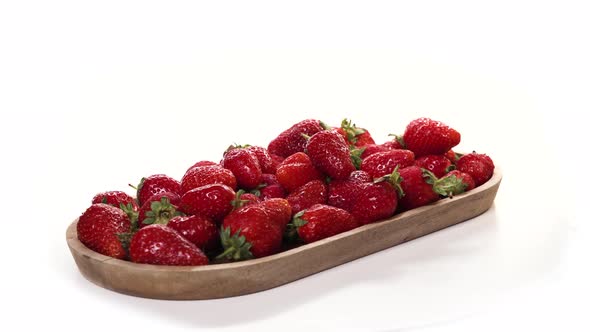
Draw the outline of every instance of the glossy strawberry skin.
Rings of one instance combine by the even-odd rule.
[[[203,251],[209,252],[220,248],[219,231],[216,225],[210,220],[202,216],[196,215],[191,216],[178,216],[173,218],[168,222],[167,226],[173,229],[190,242],[194,244]]]
[[[444,154],[456,145],[460,143],[461,137],[460,133],[440,121],[436,121],[428,118],[420,118],[410,122],[406,128],[403,138],[407,148],[415,153],[416,157],[427,155],[435,155]]]
[[[396,167],[403,168],[414,164],[414,153],[409,150],[395,149],[387,151],[375,153],[369,156],[362,161],[361,168],[364,171],[368,173],[374,178],[378,178],[392,173]]]
[[[320,120],[308,119],[297,123],[288,129],[282,132],[274,139],[269,143],[268,148],[269,153],[285,158],[295,153],[304,151],[307,141],[304,135],[311,136],[318,132],[324,130],[320,124]]]
[[[450,160],[444,155],[428,155],[417,158],[415,161],[415,165],[428,170],[435,174],[439,178],[444,176],[447,172],[448,173],[452,164]]]
[[[162,174],[155,174],[142,179],[140,183],[137,188],[137,197],[140,206],[153,195],[163,192],[171,192],[175,193],[180,194],[180,182],[166,175]]]
[[[210,184],[190,190],[181,197],[180,208],[184,213],[191,215],[195,215],[199,214],[210,219],[211,219],[217,223],[221,222],[226,215],[232,210],[232,206],[231,202],[235,199],[235,193],[232,188],[222,184]]]
[[[411,166],[399,170],[399,173],[402,179],[401,183],[401,187],[405,195],[399,199],[399,205],[402,210],[407,210],[422,206],[436,201],[439,199],[439,195],[434,191],[432,185],[427,183],[423,176],[423,173],[421,168],[417,166]]]
[[[469,174],[475,182],[475,186],[477,187],[488,181],[493,175],[495,167],[492,159],[488,156],[484,154],[473,153],[469,153],[464,155],[456,161],[456,166],[457,170]]]
[[[280,249],[282,241],[282,230],[279,224],[271,219],[271,215],[264,207],[257,205],[249,205],[233,212],[226,216],[222,225],[223,230],[229,228],[231,235],[235,235],[238,231],[240,236],[244,236],[246,241],[251,244],[250,251],[253,256],[258,258],[263,257],[277,253]]]
[[[472,190],[476,187],[475,182],[471,176],[467,173],[462,172],[458,170],[453,170],[446,174],[445,177],[454,176],[455,176],[463,181],[462,182],[466,185],[465,190],[466,191]]]
[[[254,152],[246,148],[231,148],[225,152],[221,165],[225,168],[230,170],[236,177],[238,187],[244,189],[251,190],[260,185],[262,178],[262,170]]]
[[[175,211],[177,210],[181,199],[179,195],[175,193],[169,192],[162,192],[157,194],[156,194],[151,197],[143,203],[139,211],[138,220],[138,226],[141,227],[148,226],[144,222],[147,213],[152,210],[151,203],[154,202],[161,202],[162,198],[167,198],[169,202],[173,207]],[[170,214],[170,218],[174,217]]]
[[[226,185],[234,190],[237,188],[237,183],[236,178],[232,172],[228,169],[224,168],[219,165],[208,165],[204,166],[198,166],[190,168],[185,174],[181,180],[180,185],[180,193],[181,195],[192,189],[206,185],[217,183]]]
[[[308,155],[302,152],[298,152],[288,157],[278,166],[276,174],[277,180],[288,193],[313,180],[322,180],[323,176],[321,172],[316,169]]]
[[[276,168],[278,164],[274,161],[272,157],[266,148],[258,146],[248,146],[247,149],[251,151],[256,157],[260,166],[262,173],[273,174],[276,172]]]
[[[309,140],[306,147],[306,151],[311,160],[313,165],[319,170],[334,179],[345,179],[356,169],[351,159],[349,146],[341,135],[335,130],[326,130],[314,134]]]
[[[368,224],[388,218],[394,215],[398,204],[398,196],[393,186],[387,182],[380,182],[378,183],[368,182],[360,184],[351,207],[349,211],[361,225]]]
[[[92,250],[104,255],[120,259],[126,258],[126,253],[117,236],[117,234],[128,232],[130,231],[131,223],[129,218],[125,212],[119,208],[107,204],[99,203],[91,205],[80,217],[77,223],[77,235],[79,240],[87,247]]]
[[[300,238],[306,243],[311,243],[355,228],[359,226],[359,224],[352,215],[345,210],[330,206],[321,204],[317,204],[305,210],[299,218],[305,222],[305,224],[297,228],[297,232]]]
[[[259,206],[263,208],[268,214],[271,220],[280,227],[283,232],[287,225],[291,220],[292,212],[292,208],[290,204],[286,199],[280,198],[273,198],[260,202]]]
[[[122,205],[126,206],[131,203],[131,206],[134,211],[138,211],[139,209],[138,205],[135,199],[126,193],[121,191],[107,191],[105,192],[99,193],[94,196],[92,200],[92,204],[103,203],[111,205],[118,208]]]
[[[262,183],[263,187],[258,190],[260,200],[266,200],[272,198],[285,198],[287,194],[285,190],[282,185],[278,181],[276,175],[272,174],[268,174],[264,173],[262,176]]]
[[[154,224],[143,228],[138,231],[131,240],[129,250],[131,260],[136,263],[160,265],[183,266],[190,266],[207,265],[209,262],[207,256],[196,246],[183,237],[174,230],[165,225]]]
[[[358,169],[350,174],[349,178],[342,180],[333,180],[328,185],[328,197],[327,204],[336,207],[341,208],[345,210],[350,211],[361,184],[372,182],[373,178],[366,172]]]
[[[291,206],[293,215],[294,214],[315,204],[326,204],[328,196],[326,184],[319,180],[315,180],[307,183],[297,189],[289,194],[286,199]]]
[[[370,144],[363,147],[364,149],[361,155],[361,158],[364,159],[373,154],[380,152],[385,152],[390,150],[392,150],[379,144]]]

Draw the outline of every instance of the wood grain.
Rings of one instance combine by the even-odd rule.
[[[243,295],[273,288],[396,245],[456,224],[482,214],[491,207],[502,178],[501,172],[497,169],[492,178],[481,186],[471,191],[454,197],[443,199],[433,204],[398,214],[387,220],[365,226],[313,243],[305,245],[267,257],[247,261],[195,267],[179,267],[138,264],[112,258],[97,253],[87,248],[77,239],[76,228],[77,219],[68,227],[66,235],[69,248],[80,271],[85,278],[102,287],[126,294],[156,299],[183,300],[211,299]]]

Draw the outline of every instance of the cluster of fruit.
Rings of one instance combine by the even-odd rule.
[[[92,200],[92,204],[80,217],[77,224],[78,239],[89,248],[104,255],[139,263],[166,265],[200,265],[264,257],[303,243],[311,243],[361,226],[388,218],[397,213],[428,204],[445,197],[451,197],[481,185],[492,177],[495,168],[492,160],[485,154],[471,153],[462,155],[451,150],[461,141],[460,133],[441,122],[421,117],[409,123],[404,134],[382,144],[376,144],[369,132],[345,119],[339,127],[332,128],[317,120],[310,119],[299,122],[281,133],[266,148],[257,146],[232,146],[224,153],[221,162],[200,161],[189,168],[180,181],[162,174],[145,177],[136,188],[136,199],[121,191],[111,191],[97,194]]]

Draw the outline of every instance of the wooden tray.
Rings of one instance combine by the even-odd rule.
[[[85,278],[99,286],[125,294],[156,299],[183,300],[210,299],[243,295],[273,288],[396,245],[448,227],[482,214],[491,207],[503,176],[497,169],[492,178],[480,187],[451,199],[447,198],[432,204],[398,214],[391,218],[377,223],[366,225],[344,233],[267,257],[240,262],[194,267],[180,267],[139,264],[121,260],[102,255],[87,248],[77,239],[76,228],[77,219],[68,227],[66,235],[69,248],[80,271]]]

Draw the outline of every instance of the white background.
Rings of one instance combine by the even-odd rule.
[[[0,1],[0,96],[2,160],[1,200],[3,204],[1,293],[3,329],[119,330],[166,331],[201,329],[276,331],[305,330],[413,331],[588,330],[587,306],[589,294],[588,219],[581,209],[587,205],[588,149],[589,74],[588,11],[583,1],[464,1],[300,1],[287,3],[276,1],[100,1]],[[130,189],[125,185],[151,173],[165,173],[180,179],[185,169],[200,159],[219,159],[224,148],[234,142],[264,145],[286,127],[304,118],[317,118],[336,125],[344,116],[367,128],[379,142],[389,133],[401,133],[409,120],[425,115],[446,122],[463,133],[459,150],[489,153],[505,176],[492,210],[474,220],[272,290],[248,296],[220,300],[177,302],[147,300],[122,295],[94,286],[80,275],[66,246],[65,229],[86,208],[97,191]]]

